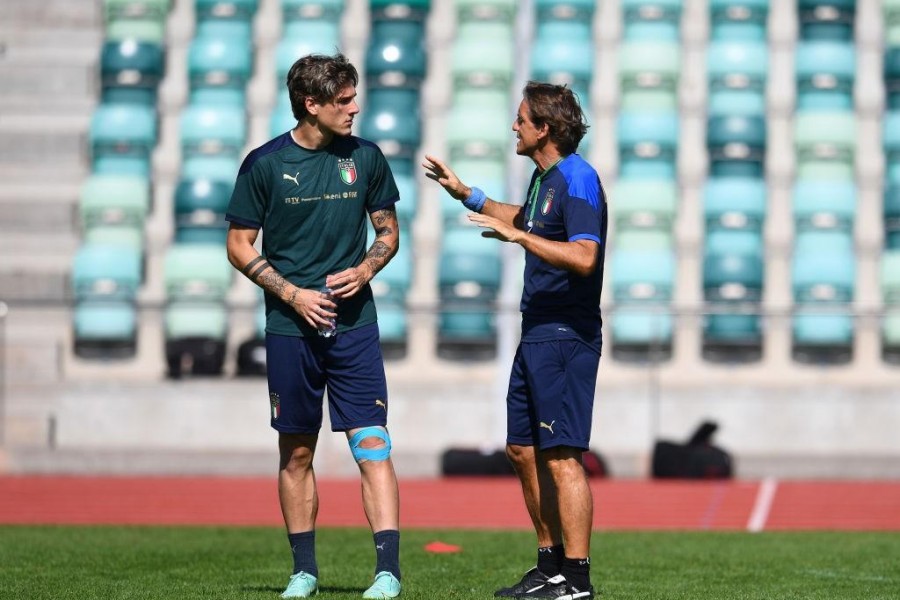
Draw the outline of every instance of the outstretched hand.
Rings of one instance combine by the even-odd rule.
[[[479,213],[471,213],[467,215],[469,220],[481,228],[489,230],[481,233],[482,237],[497,239],[502,241],[511,242],[518,242],[526,233],[514,226],[499,219]]]
[[[465,200],[472,193],[470,188],[460,181],[454,172],[442,161],[431,155],[425,155],[425,161],[421,164],[426,170],[426,177],[437,182],[456,200]]]

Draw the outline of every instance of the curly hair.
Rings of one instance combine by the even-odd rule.
[[[546,124],[549,128],[549,136],[563,155],[574,153],[589,127],[586,122],[578,97],[571,89],[564,85],[558,85],[534,81],[528,81],[523,90],[523,97],[528,106],[529,118],[534,125],[539,128]]]
[[[315,102],[323,104],[334,100],[343,89],[350,85],[356,87],[359,79],[357,70],[342,53],[338,53],[333,56],[318,54],[310,54],[299,59],[291,66],[286,79],[293,115],[299,122],[308,114],[305,105],[306,98],[312,98]]]

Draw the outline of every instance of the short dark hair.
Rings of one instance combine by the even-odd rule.
[[[357,70],[342,53],[338,53],[333,56],[318,54],[311,54],[298,59],[289,70],[286,79],[293,115],[300,122],[307,114],[305,100],[310,97],[317,103],[323,104],[334,100],[343,89],[350,85],[356,87],[359,79]]]
[[[537,128],[546,124],[549,128],[549,136],[563,155],[573,154],[589,128],[576,93],[566,86],[528,80],[523,90],[523,97],[528,106],[529,118]]]

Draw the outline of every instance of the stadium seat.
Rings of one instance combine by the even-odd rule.
[[[796,308],[792,321],[793,346],[792,353],[795,360],[804,363],[827,364],[845,364],[852,360],[854,328],[853,318],[848,309],[832,308],[823,308],[819,305],[803,306]]]
[[[708,113],[712,115],[764,115],[766,108],[766,85],[769,65],[768,46],[765,41],[733,41],[729,39],[711,40],[707,50],[707,76],[709,88]]]
[[[703,273],[704,296],[707,301],[720,302],[757,302],[761,300],[764,280],[764,252],[762,235],[758,232],[746,230],[719,230],[707,234],[704,246]]]
[[[338,21],[322,20],[298,20],[286,23],[282,36],[276,47],[275,53],[276,81],[280,94],[286,96],[285,83],[287,75],[292,65],[301,57],[312,53],[327,54],[333,54],[336,48],[340,47],[340,29]]]
[[[398,252],[370,283],[377,308],[380,337],[383,351],[388,358],[399,358],[405,355],[407,345],[408,323],[406,311],[406,298],[412,283],[413,263],[414,250],[411,237],[401,232],[401,242]],[[370,243],[373,233],[370,227],[369,233]]]
[[[165,59],[163,49],[159,44],[134,39],[119,40],[109,40],[104,43],[101,52],[101,103],[126,103],[131,102],[152,106],[156,105],[157,88],[163,76],[165,68]]]
[[[590,23],[595,11],[596,0],[535,0],[535,5],[536,17],[539,22],[554,20],[577,20]]]
[[[225,215],[232,191],[233,185],[224,182],[205,179],[181,180],[176,187],[174,195],[174,207],[175,243],[212,243],[224,245],[228,226]]]
[[[892,183],[885,187],[883,199],[883,214],[885,233],[885,240],[884,245],[886,250],[900,249],[900,184]]]
[[[621,83],[621,110],[643,111],[648,110],[671,111],[677,110],[678,106],[677,94],[681,59],[680,44],[674,42],[626,41],[619,46],[619,71]]]
[[[797,179],[812,179],[819,178],[832,180],[839,179],[850,180],[855,177],[856,119],[854,111],[800,111],[796,113],[794,127],[794,140],[797,159]]]
[[[883,0],[882,5],[883,17],[883,21],[885,29],[885,45],[889,48],[900,46],[900,0]]]
[[[881,294],[886,313],[882,323],[882,355],[885,360],[894,364],[900,363],[900,249],[892,248],[885,251],[881,258],[880,269],[880,280]]]
[[[683,7],[683,0],[621,0],[621,7],[624,23],[623,38],[630,40],[680,41],[680,24]]]
[[[631,252],[670,253],[673,246],[674,234],[672,230],[666,229],[647,229],[625,228],[620,231],[617,231],[613,240],[616,252]]]
[[[216,376],[222,373],[225,356],[228,325],[225,305],[220,302],[196,301],[176,301],[168,304],[164,311],[164,340],[168,377],[179,378],[185,375]]]
[[[439,261],[439,283],[440,311],[438,327],[437,353],[443,357],[484,358],[494,355],[496,348],[495,301],[500,288],[502,272],[500,245],[496,240],[481,237],[480,232],[472,228],[453,228],[444,230]]]
[[[164,260],[164,285],[167,298],[171,301],[223,301],[232,281],[233,269],[228,260],[223,246],[218,244],[173,244],[168,248]]]
[[[900,184],[900,110],[892,110],[884,114],[882,120],[882,143],[886,164],[886,175],[887,183],[892,184]]]
[[[635,363],[661,362],[671,358],[672,352],[674,321],[670,310],[663,305],[622,303],[615,306],[610,318],[613,358],[619,361]]]
[[[744,363],[758,361],[762,355],[763,331],[761,315],[761,306],[757,304],[748,304],[742,305],[720,303],[710,307],[710,313],[705,316],[703,324],[702,354],[705,359],[714,362]]]
[[[164,45],[165,31],[165,23],[171,3],[170,0],[104,0],[103,6],[106,40],[118,40],[135,39]]]
[[[795,68],[797,88],[797,110],[852,110],[854,105],[853,93],[856,70],[856,55],[854,43],[830,40],[802,40],[798,42],[795,59]]]
[[[765,42],[767,38],[766,30],[769,8],[769,0],[710,0],[709,7],[711,28],[710,33],[711,40],[725,40],[741,42]]]
[[[84,244],[77,250],[73,260],[72,273],[72,290],[76,301],[89,300],[122,301],[133,301],[141,282],[141,253],[127,246],[112,244]]]
[[[853,39],[855,18],[856,4],[855,0],[798,0],[798,18],[800,25],[800,39],[813,40],[814,39],[848,41]]]
[[[516,0],[455,0],[454,5],[457,15],[458,24],[462,26],[476,22],[502,22],[511,23],[516,15]]]
[[[452,46],[452,58],[451,69],[455,90],[466,87],[494,87],[508,92],[514,70],[514,45],[512,28],[508,23],[492,21],[482,22],[477,21],[461,24],[457,30],[457,36]]]
[[[816,229],[830,229],[852,234],[856,215],[857,193],[856,184],[852,181],[828,181],[801,179],[796,182],[793,191],[793,213],[796,231],[800,232]]]
[[[634,228],[642,229],[646,228],[668,230],[672,229],[677,210],[679,193],[675,181],[662,179],[649,180],[624,178],[618,180],[612,194],[612,201],[616,207],[614,214],[616,221],[616,230],[621,231]]]
[[[424,22],[430,9],[430,0],[369,0],[370,13],[370,17],[373,22],[384,20],[407,20],[419,22]]]
[[[612,255],[611,274],[613,289],[613,297],[616,303],[666,303],[671,300],[674,288],[675,266],[675,256],[671,249],[665,248],[621,248],[617,241]]]
[[[588,98],[592,78],[595,53],[590,21],[551,21],[538,24],[534,40],[531,46],[531,78],[538,80],[571,87],[583,99]]]
[[[852,236],[846,232],[817,230],[798,233],[796,237],[791,269],[793,293],[796,303],[832,303],[853,302],[856,271],[856,260]]]
[[[181,178],[190,180],[203,179],[210,179],[216,181],[223,181],[233,186],[239,170],[239,161],[233,157],[220,155],[198,156],[188,158],[182,162]]]
[[[164,20],[168,13],[171,4],[171,0],[103,0],[103,10],[104,18],[107,23],[114,20],[123,19],[155,19],[160,21]]]
[[[418,91],[425,77],[427,60],[424,44],[424,30],[422,24],[412,21],[398,20],[375,21],[372,25],[365,63],[366,83],[369,90],[380,88],[406,88]]]
[[[93,171],[99,173],[112,173],[135,174],[149,178],[151,153],[157,142],[157,125],[155,109],[143,104],[99,104],[93,113],[89,133],[89,139],[92,155]]]
[[[73,313],[73,348],[76,356],[86,359],[122,359],[134,357],[137,346],[137,309],[132,301],[86,300],[76,303]]]
[[[246,116],[243,108],[238,106],[189,104],[182,112],[180,118],[180,142],[183,158],[201,155],[223,155],[237,158],[241,155],[246,141],[247,131]]]
[[[345,0],[280,0],[285,27],[297,22],[320,20],[338,23],[345,8]]]
[[[218,103],[244,107],[245,89],[252,70],[252,48],[247,40],[209,35],[197,35],[190,44],[188,55],[188,73],[191,93],[190,102]]]
[[[418,204],[418,188],[416,180],[416,164],[411,160],[392,158],[387,158],[398,189],[400,200],[395,206],[398,221],[402,229],[408,229],[415,218]]]
[[[506,91],[485,88],[481,89],[466,89],[456,92],[446,123],[446,139],[451,159],[455,161],[461,157],[498,159],[504,157],[515,139],[511,129],[515,111],[510,105],[509,95]]]
[[[150,207],[150,183],[146,178],[124,175],[112,175],[92,174],[82,184],[79,197],[79,211],[82,225],[85,229],[102,225],[123,225],[142,228]]]
[[[144,266],[145,262],[143,255],[144,251],[144,226],[116,225],[97,225],[84,230],[82,237],[83,245],[111,245],[126,248],[128,252],[137,253],[141,258],[140,274],[143,282],[145,270]]]
[[[712,177],[706,180],[704,191],[704,217],[707,233],[720,229],[748,229],[761,232],[767,209],[767,190],[765,180],[761,178],[743,177]]]
[[[767,134],[765,116],[722,115],[709,117],[707,124],[707,132],[706,139],[710,163],[710,174],[714,177],[762,177],[764,171]]]
[[[638,178],[656,178],[675,179],[676,175],[677,148],[679,137],[679,117],[677,111],[622,111],[619,115],[617,125],[618,145],[620,158],[619,177]]]
[[[165,23],[152,19],[117,19],[107,24],[106,29],[106,40],[121,41],[132,39],[155,44],[162,45],[166,43],[165,37],[166,33]]]
[[[194,0],[195,10],[195,16],[198,21],[215,20],[222,20],[246,22],[250,22],[256,14],[259,0]]]
[[[900,109],[900,39],[898,39],[894,47],[885,48],[883,68],[883,76],[886,94],[886,110],[893,111]]]
[[[371,90],[367,93],[366,103],[361,112],[360,136],[377,143],[386,156],[411,158],[421,142],[421,127],[418,91],[390,88]]]

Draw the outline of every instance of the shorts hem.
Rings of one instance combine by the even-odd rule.
[[[352,429],[375,426],[386,427],[387,423],[386,419],[380,420],[369,420],[347,423],[332,423],[331,430],[333,432],[345,432]]]
[[[545,450],[557,447],[565,446],[587,451],[589,450],[589,445],[580,441],[566,439],[552,440],[544,444],[536,444],[540,450]]]
[[[315,429],[284,426],[274,424],[270,424],[271,428],[281,433],[307,435],[318,435],[321,429],[322,428],[315,428]]]

